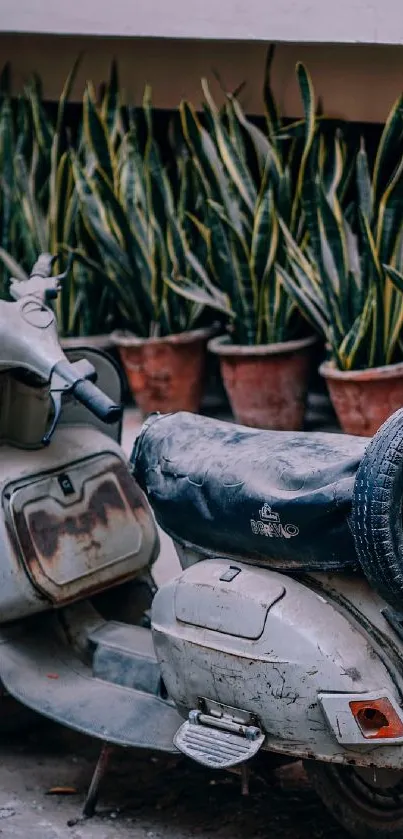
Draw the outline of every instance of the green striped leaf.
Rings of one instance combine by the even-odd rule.
[[[269,136],[275,143],[275,139],[281,127],[281,124],[277,107],[272,89],[271,80],[271,73],[273,61],[275,53],[275,45],[271,45],[268,49],[266,55],[263,92],[268,130]]]
[[[310,181],[311,177],[310,174],[306,175],[306,171],[315,135],[316,126],[315,105],[315,101],[313,87],[311,79],[306,69],[300,61],[297,65],[297,75],[305,118],[305,142],[299,170],[296,188],[291,217],[291,230],[295,233],[297,220],[300,209],[304,184]]]
[[[35,138],[42,153],[49,155],[53,137],[53,132],[51,124],[47,117],[42,104],[42,94],[40,81],[37,76],[34,76],[30,85],[26,90],[27,99],[30,103],[33,122],[35,133]]]
[[[164,277],[165,283],[179,295],[193,302],[199,303],[231,317],[234,315],[229,305],[223,304],[222,299],[217,296],[213,296],[195,284],[191,284],[186,278],[176,278],[175,280],[169,277]]]
[[[214,102],[211,96],[206,80],[203,78],[202,83],[203,93],[208,103],[214,122],[216,140],[222,161],[233,184],[234,184],[247,208],[252,214],[255,204],[257,195],[254,183],[247,166],[240,156],[235,146],[231,144],[227,133],[222,125]]]
[[[376,231],[376,247],[379,254],[380,261],[388,263],[392,260],[396,244],[396,240],[401,228],[403,211],[403,158],[402,158],[396,171],[385,192],[382,196],[379,203]]]
[[[403,94],[398,97],[390,112],[379,143],[374,168],[373,179],[374,199],[376,204],[386,187],[389,177],[391,162],[396,160],[396,152],[400,155],[400,148],[403,135]]]
[[[372,295],[368,295],[363,310],[354,322],[351,328],[338,348],[338,353],[341,369],[346,370],[356,369],[356,361],[358,353],[370,331],[376,304]]]
[[[262,197],[255,214],[251,243],[251,249],[250,262],[252,271],[255,279],[256,287],[270,272],[275,262],[279,240],[278,225],[272,193],[269,189]]]
[[[2,248],[0,248],[0,259],[3,264],[6,268],[9,273],[11,278],[16,279],[22,281],[29,279],[29,274],[23,270],[23,268],[16,261],[11,254],[6,251]]]
[[[304,290],[291,274],[291,272],[287,271],[280,265],[276,263],[276,273],[281,279],[286,289],[295,300],[300,310],[304,316],[313,327],[314,329],[319,331],[327,338],[329,338],[329,329],[327,321],[323,318],[314,300]]]
[[[85,139],[97,165],[112,185],[114,181],[114,170],[110,145],[107,127],[96,106],[95,94],[91,85],[88,85],[84,94],[83,107],[83,122]]]
[[[357,156],[356,166],[357,172],[357,186],[360,210],[366,217],[371,225],[373,212],[373,192],[369,170],[367,155],[363,141],[361,141],[361,146]]]
[[[11,245],[10,238],[10,231],[15,197],[14,182],[14,157],[15,151],[14,144],[13,117],[11,104],[8,98],[5,98],[0,112],[0,152],[1,170],[0,174],[1,194],[0,200],[1,212],[1,239],[0,243],[3,248],[7,248]]]
[[[237,228],[241,229],[239,209],[231,195],[228,188],[228,179],[225,173],[223,165],[211,138],[201,126],[194,110],[188,103],[182,102],[180,106],[181,119],[184,136],[193,155],[194,160],[202,178],[207,193],[214,200],[222,203],[231,221]]]
[[[403,293],[403,274],[392,266],[384,264],[384,268],[386,273],[398,290]]]
[[[113,60],[111,66],[109,82],[106,88],[105,95],[102,104],[102,108],[101,112],[103,121],[106,126],[108,135],[111,139],[113,145],[120,129],[120,118],[121,120],[120,109],[121,105],[120,100],[120,91],[117,61]]]
[[[235,114],[239,122],[247,133],[250,138],[253,145],[258,163],[262,175],[269,163],[273,171],[273,173],[277,181],[282,177],[283,169],[281,159],[274,145],[269,140],[262,131],[249,120],[245,116],[240,104],[235,98],[230,96],[230,100]]]

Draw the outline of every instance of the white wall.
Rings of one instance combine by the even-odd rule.
[[[320,43],[403,44],[403,0],[67,0],[0,0],[0,32],[79,35],[152,37]]]

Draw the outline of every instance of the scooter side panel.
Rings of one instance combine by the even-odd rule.
[[[240,594],[237,611],[239,631],[237,636],[224,631],[212,630],[211,609],[217,609],[217,588],[221,585],[219,579],[232,564],[218,559],[195,564],[158,592],[154,601],[152,619],[154,642],[167,690],[184,716],[199,706],[203,698],[246,711],[256,716],[266,734],[266,747],[299,755],[366,764],[374,760],[374,751],[385,765],[403,767],[403,750],[399,747],[376,747],[372,744],[349,749],[341,746],[324,716],[319,698],[322,693],[363,694],[373,691],[388,692],[401,705],[401,698],[395,682],[374,649],[368,636],[349,620],[327,599],[296,580],[273,572],[237,564],[240,573],[236,578]],[[185,578],[194,585],[196,599],[198,589],[215,589],[210,608],[206,607],[204,628],[201,624],[200,609],[197,615],[197,625],[178,619],[178,593]],[[264,628],[259,638],[248,638],[243,630],[256,606],[256,596],[261,603],[266,591],[268,607]],[[270,603],[270,592],[279,584],[285,588],[285,595]],[[247,582],[256,575],[254,586]],[[235,597],[231,608],[237,609]],[[246,583],[242,591],[242,574]]]

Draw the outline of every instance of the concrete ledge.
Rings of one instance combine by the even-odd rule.
[[[279,42],[399,45],[403,43],[403,17],[401,0],[314,0],[207,0],[113,0],[72,0],[65,5],[55,0],[1,0],[0,32],[70,35],[184,39]]]

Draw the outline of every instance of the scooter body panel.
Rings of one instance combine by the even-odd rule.
[[[121,384],[117,372],[106,358],[84,350],[71,353],[69,360],[60,345],[54,313],[47,303],[56,297],[63,276],[51,277],[54,256],[42,253],[27,280],[11,282],[10,291],[15,303],[0,301],[2,342],[0,364],[0,436],[1,450],[0,495],[2,511],[0,518],[0,680],[9,694],[33,710],[70,727],[111,743],[174,752],[173,738],[180,721],[172,701],[166,698],[149,631],[143,627],[104,620],[85,599],[137,577],[149,568],[158,553],[159,542],[154,519],[145,497],[130,474],[128,463],[120,448]],[[108,432],[100,431],[106,423]]]
[[[133,578],[151,564],[158,554],[159,542],[154,520],[143,494],[129,473],[126,460],[117,442],[90,426],[61,426],[55,434],[50,447],[29,453],[6,445],[2,447],[0,485],[3,513],[0,519],[0,566],[2,585],[0,604],[3,623],[89,596],[108,587]]]
[[[154,642],[167,690],[184,716],[208,703],[247,712],[260,725],[266,736],[265,747],[299,756],[340,762],[403,768],[403,750],[400,745],[380,745],[366,740],[349,709],[349,701],[380,695],[387,697],[399,712],[403,687],[403,681],[398,669],[390,665],[388,652],[359,619],[359,608],[354,616],[336,602],[329,592],[314,590],[313,585],[278,573],[223,559],[213,559],[194,564],[158,592],[153,603],[152,621]],[[372,594],[366,582],[353,578],[346,582],[344,596],[355,589],[357,602]],[[327,698],[340,695],[333,721],[327,714]],[[382,602],[372,600],[373,609],[380,611]],[[327,575],[316,575],[317,590],[319,578]]]
[[[162,695],[160,669],[153,650],[150,629],[103,621],[95,612],[82,610],[82,604],[77,604],[68,617],[69,631],[65,633],[65,623],[56,612],[0,630],[0,672],[3,685],[9,694],[29,708],[61,724],[109,743],[124,746],[152,749],[172,753],[176,751],[173,740],[181,720],[173,704]],[[72,644],[72,634],[77,642]]]

